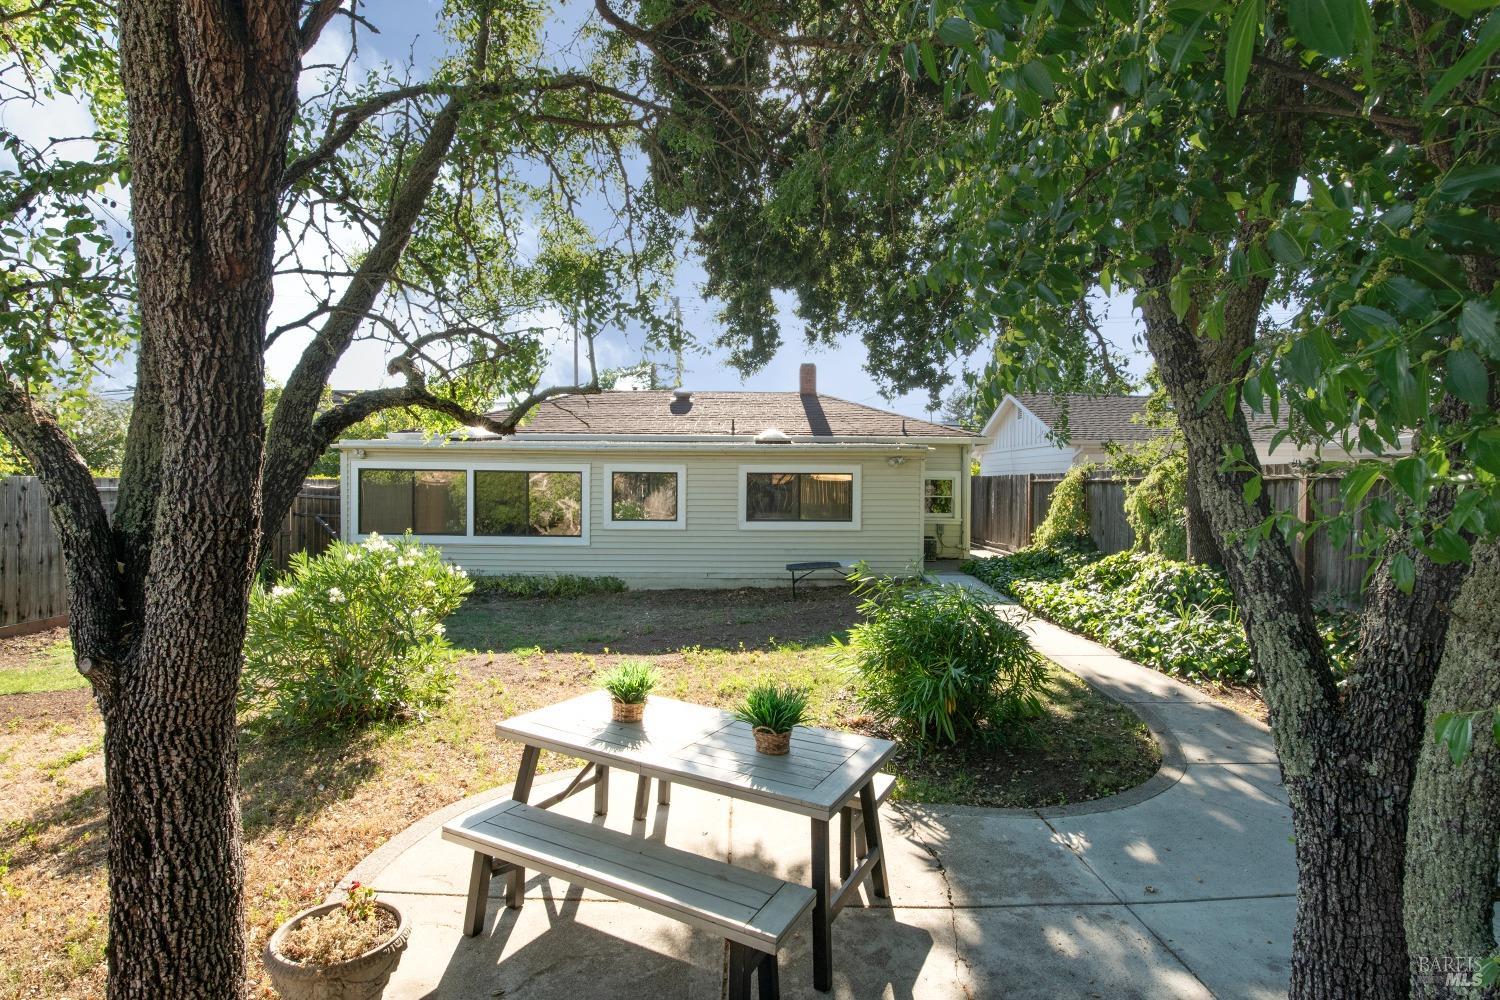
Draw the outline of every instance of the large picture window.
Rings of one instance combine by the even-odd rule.
[[[541,471],[475,470],[474,535],[481,536],[581,537],[583,531],[583,490],[581,473],[574,471]]]
[[[679,475],[674,471],[612,471],[610,478],[611,520],[617,522],[675,522],[679,520]]]
[[[745,521],[750,522],[835,522],[852,523],[854,519],[854,475],[847,472],[752,472],[745,473]]]
[[[467,474],[461,470],[438,470],[365,468],[359,471],[359,532],[399,535],[408,532],[431,535],[465,535],[467,530]]]

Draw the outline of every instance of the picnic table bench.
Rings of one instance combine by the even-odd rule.
[[[804,580],[815,572],[827,570],[837,571],[843,575],[847,575],[852,567],[840,561],[815,561],[795,562],[786,564],[785,569],[791,574],[792,584],[792,594],[795,598],[798,581]]]
[[[532,869],[716,934],[730,943],[730,1000],[749,1000],[752,977],[758,977],[760,1000],[779,1000],[778,948],[815,903],[814,890],[512,800],[482,807],[443,827],[443,838],[475,850],[465,931],[472,936],[482,927],[491,871],[490,857],[510,864],[515,870]],[[524,892],[513,880],[507,887],[507,906],[520,909]]]

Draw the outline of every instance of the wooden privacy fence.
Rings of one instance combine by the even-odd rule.
[[[0,634],[14,634],[66,623],[67,611],[65,572],[61,550],[54,532],[43,488],[37,478],[16,476],[0,479]],[[338,536],[340,511],[338,482],[309,480],[272,540],[270,561],[276,569],[284,569],[291,554],[297,551],[321,552]],[[106,512],[114,512],[118,485],[115,479],[96,479]]]
[[[1030,544],[1033,531],[1045,519],[1053,490],[1062,478],[1062,474],[1023,474],[972,478],[972,538],[976,546],[1012,551]],[[1358,602],[1368,562],[1356,556],[1352,538],[1335,547],[1325,530],[1320,529],[1304,544],[1295,545],[1294,553],[1314,601],[1347,604]],[[1315,509],[1333,513],[1339,506],[1340,480],[1334,477],[1312,477],[1272,466],[1265,470],[1262,487],[1273,508],[1292,513],[1305,522],[1311,520]],[[1089,477],[1085,486],[1091,537],[1101,552],[1108,554],[1132,548],[1135,540],[1124,512],[1124,482],[1105,472]]]

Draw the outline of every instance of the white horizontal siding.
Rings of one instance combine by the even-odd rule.
[[[1001,475],[1064,472],[1073,464],[1076,448],[1058,445],[1049,439],[1047,427],[1034,416],[1008,404],[997,424],[990,429],[990,441],[979,454],[981,475]]]
[[[860,528],[740,529],[739,524],[739,466],[775,464],[775,452],[766,448],[683,453],[643,449],[627,457],[616,450],[597,457],[575,451],[507,451],[499,444],[491,454],[441,449],[366,448],[361,465],[377,467],[382,460],[483,463],[487,455],[498,461],[590,467],[588,544],[558,544],[546,540],[491,543],[473,539],[442,546],[450,559],[476,575],[563,573],[619,576],[634,588],[786,585],[785,563],[816,560],[867,561],[876,572],[900,573],[921,559],[920,497],[923,462],[908,449],[906,462],[892,467],[886,460],[894,450],[829,453],[828,467],[858,467],[860,475]],[[609,527],[607,466],[625,469],[633,463],[686,465],[685,526],[682,530],[641,531]],[[346,537],[357,537],[353,500],[356,489],[345,453],[343,511]],[[822,461],[817,455],[800,450],[786,455],[787,466],[804,467]]]

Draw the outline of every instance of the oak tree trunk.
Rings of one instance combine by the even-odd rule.
[[[1177,408],[1203,513],[1222,552],[1224,568],[1242,615],[1252,655],[1271,713],[1272,728],[1292,809],[1299,880],[1291,989],[1292,998],[1404,998],[1408,984],[1408,962],[1402,918],[1402,879],[1405,860],[1406,809],[1422,727],[1422,710],[1442,647],[1446,617],[1443,609],[1463,576],[1458,567],[1437,567],[1418,556],[1416,585],[1411,594],[1400,593],[1386,573],[1377,572],[1368,589],[1361,633],[1360,678],[1348,694],[1340,694],[1293,555],[1280,533],[1272,532],[1253,547],[1247,543],[1271,512],[1264,493],[1249,503],[1243,490],[1251,471],[1220,471],[1220,458],[1237,447],[1255,469],[1253,445],[1241,410],[1220,405],[1213,388],[1232,384],[1239,373],[1224,365],[1222,345],[1205,346],[1166,301],[1171,262],[1164,254],[1154,274],[1154,289],[1140,298],[1148,342]],[[1242,304],[1247,324],[1254,321],[1254,288]],[[1451,495],[1439,491],[1433,515]]]
[[[1469,759],[1454,765],[1446,748],[1429,738],[1423,744],[1412,794],[1405,886],[1405,926],[1412,957],[1412,994],[1420,998],[1455,998],[1472,995],[1450,984],[1449,973],[1465,976],[1476,962],[1497,952],[1494,924],[1500,840],[1500,750],[1491,739],[1486,719],[1481,717]],[[1492,542],[1476,547],[1472,571],[1454,605],[1445,648],[1427,708],[1425,729],[1430,734],[1439,714],[1500,706],[1500,545]]]
[[[1188,561],[1216,567],[1222,565],[1223,557],[1203,509],[1196,480],[1195,464],[1190,452],[1187,461],[1187,471],[1185,487],[1185,554]]]
[[[262,343],[270,301],[277,193],[294,106],[298,56],[295,0],[250,5],[130,0],[120,5],[120,41],[127,106],[141,333],[135,417],[114,534],[120,566],[123,622],[112,644],[79,652],[97,691],[105,726],[106,781],[110,824],[110,995],[115,998],[234,998],[242,994],[245,962],[241,909],[243,875],[237,788],[236,697],[249,588],[260,534]],[[87,598],[73,597],[73,615],[88,616]]]

